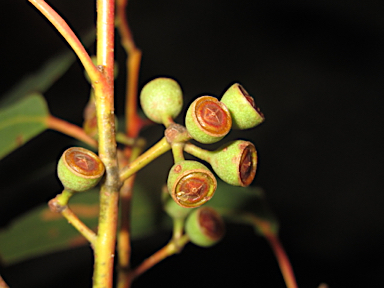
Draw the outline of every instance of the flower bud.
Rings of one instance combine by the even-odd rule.
[[[145,85],[142,90],[140,94],[140,102],[143,110],[147,117],[153,121],[157,123],[164,123],[166,118],[176,118],[181,111],[183,104],[183,98],[182,91],[179,85],[175,80],[168,78],[156,78]]]
[[[215,244],[222,239],[225,233],[225,227],[224,222],[222,218],[216,211],[216,210],[210,207],[200,207],[192,212],[188,217],[186,221],[185,228],[185,232],[189,237],[191,242],[198,246],[207,247],[211,246]]]
[[[170,170],[167,183],[168,191],[176,203],[183,207],[190,208],[198,207],[211,199],[215,192],[217,185],[215,177],[205,165],[196,161],[187,160],[176,163]]]
[[[94,153],[86,149],[79,147],[73,147],[66,150],[60,158],[57,169],[59,178],[65,188],[65,189],[79,192],[87,190],[97,185],[104,173],[105,169],[103,164],[99,157]]]
[[[232,185],[244,187],[250,185],[254,178],[256,173],[257,163],[257,154],[255,146],[250,142],[241,140],[237,140],[226,144],[217,150],[211,153],[209,161],[216,174],[224,181]]]
[[[205,144],[214,143],[222,139],[230,131],[232,124],[231,116],[226,106],[214,97],[208,96],[202,96],[193,101],[189,108],[186,115],[185,124],[190,135],[197,141]]]
[[[264,116],[255,104],[254,99],[248,93],[240,84],[236,83],[231,86],[224,94],[221,100],[227,107],[231,114],[233,122],[233,129],[247,129],[252,128],[258,125],[264,121]]]

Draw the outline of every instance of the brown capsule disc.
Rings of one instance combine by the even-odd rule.
[[[219,102],[216,98],[208,96],[202,96],[196,104],[195,114],[198,122],[203,129],[214,136],[222,136],[227,134],[231,128],[232,120],[230,114],[228,110],[223,103]]]
[[[79,147],[75,147],[68,149],[65,153],[65,161],[67,166],[75,172],[83,176],[92,177],[102,175],[104,172],[104,167],[97,155],[93,153],[86,149]]]
[[[254,178],[256,173],[257,161],[257,155],[256,150],[254,146],[250,144],[246,147],[244,149],[242,153],[240,162],[239,167],[239,173],[242,184],[242,186],[246,186],[250,185]]]
[[[220,215],[213,209],[209,207],[203,207],[205,208],[200,208],[198,220],[201,228],[204,232],[204,234],[213,240],[218,240],[222,238],[225,232],[225,226],[223,221]]]
[[[264,117],[264,116],[262,112],[260,110],[256,105],[254,98],[251,96],[249,94],[244,88],[243,86],[239,84],[238,87],[242,94],[245,98],[256,111],[263,119]]]
[[[199,170],[195,170],[185,175],[179,179],[177,184],[175,188],[175,197],[177,201],[181,205],[185,207],[196,207],[201,205],[210,199],[213,195],[216,188],[216,182],[213,175],[210,173],[206,173],[206,171]]]
[[[180,202],[187,204],[192,204],[197,203],[203,200],[207,195],[209,191],[211,183],[211,179],[205,174],[201,173],[192,173],[183,177],[179,182],[176,188],[177,189],[176,196]]]

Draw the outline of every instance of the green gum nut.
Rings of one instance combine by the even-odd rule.
[[[224,181],[232,185],[245,187],[251,184],[256,174],[257,162],[257,154],[255,146],[250,142],[241,140],[237,140],[226,144],[214,152],[210,152],[209,162],[217,175]]]
[[[208,144],[217,142],[227,135],[232,126],[232,119],[228,109],[225,105],[216,98],[211,96],[202,96],[193,101],[188,109],[185,120],[186,127],[190,135],[197,141],[201,143]]]
[[[209,247],[215,244],[222,239],[225,233],[225,225],[223,219],[217,211],[210,207],[202,207],[193,211],[188,217],[186,221],[185,228],[186,233],[190,239],[190,241],[196,245],[203,247]]]
[[[205,203],[213,197],[217,186],[217,182],[214,176],[206,166],[196,161],[186,160],[177,163],[170,169],[167,182],[168,191],[176,203],[181,206],[187,208],[195,208]]]
[[[240,84],[236,83],[231,86],[224,94],[220,101],[224,103],[228,108],[231,114],[233,122],[233,129],[247,129],[252,128],[258,125],[264,121],[264,116],[258,108],[255,103],[254,99],[248,93]]]
[[[61,157],[59,161],[57,170],[58,172],[58,176],[65,189],[77,192],[85,191],[96,186],[102,177],[105,171],[104,165],[98,156],[94,153],[86,149],[79,147],[73,147],[66,150]]]
[[[182,109],[183,103],[183,98],[182,91],[178,83],[174,79],[160,77],[153,80],[149,82],[145,85],[141,91],[140,96],[140,102],[143,110],[147,117],[151,120],[157,123],[164,123],[169,118],[175,119],[178,116]]]

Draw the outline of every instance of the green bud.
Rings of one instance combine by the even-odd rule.
[[[65,189],[78,192],[85,191],[97,185],[104,173],[105,169],[103,164],[99,157],[94,153],[86,149],[79,147],[73,147],[66,150],[61,157],[59,161],[57,170],[58,176]]]
[[[197,207],[205,203],[213,197],[217,186],[217,182],[214,176],[206,166],[196,161],[186,160],[177,163],[170,169],[167,183],[168,191],[176,203],[183,207],[190,208]]]
[[[216,211],[216,210],[210,207],[200,207],[192,212],[188,217],[186,221],[185,228],[185,232],[189,237],[191,242],[198,246],[207,247],[211,246],[215,244],[222,239],[225,233],[225,227],[224,222],[222,218]]]
[[[202,96],[193,101],[193,102],[188,109],[186,116],[185,123],[187,129],[190,135],[198,142],[206,144],[218,142],[220,140],[230,131],[232,124],[231,116],[226,106],[214,97],[208,96]]]
[[[233,129],[247,129],[252,128],[258,125],[264,121],[264,116],[255,104],[254,99],[248,93],[240,84],[236,83],[231,86],[224,94],[221,100],[227,107],[231,114],[233,122]]]
[[[157,123],[166,123],[168,118],[175,119],[182,110],[183,102],[183,98],[182,91],[179,85],[175,80],[168,78],[156,78],[145,85],[142,90],[140,94],[140,102],[143,110],[147,117],[153,121]]]

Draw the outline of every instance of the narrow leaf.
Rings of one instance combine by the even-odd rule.
[[[41,205],[17,219],[2,231],[0,231],[0,254],[2,259],[5,263],[10,264],[33,257],[86,244],[87,240],[59,213],[54,213],[50,211],[47,205]],[[140,186],[136,186],[132,206],[132,238],[143,237],[156,229],[156,224],[155,209],[150,204],[145,193]],[[95,188],[94,190],[74,195],[70,201],[69,206],[78,217],[90,228],[96,231],[98,221],[99,195]]]
[[[34,94],[26,97],[14,104],[0,110],[0,159],[10,153],[14,150],[42,132],[47,128],[46,119],[49,115],[49,112],[44,97],[38,94]]]

